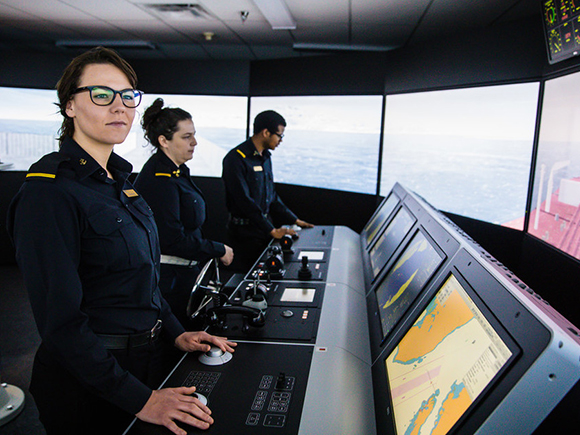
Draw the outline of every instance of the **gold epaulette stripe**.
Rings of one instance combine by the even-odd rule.
[[[155,176],[160,176],[171,177],[171,174],[169,173],[155,173]]]
[[[246,156],[243,152],[238,149],[237,152],[244,158],[246,158]]]
[[[31,177],[41,177],[54,179],[56,176],[55,174],[43,173],[28,173],[26,176],[26,178]]]

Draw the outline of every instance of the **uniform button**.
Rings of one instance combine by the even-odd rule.
[[[117,216],[116,220],[119,224],[120,223],[124,220],[122,218],[118,217]]]

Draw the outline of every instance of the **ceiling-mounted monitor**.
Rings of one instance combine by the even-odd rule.
[[[580,6],[576,5],[576,1],[552,0],[542,0],[543,24],[549,63],[552,64],[577,56],[580,52]]]

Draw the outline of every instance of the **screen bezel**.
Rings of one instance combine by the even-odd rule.
[[[416,227],[417,219],[405,205],[401,204],[392,214],[389,222],[385,224],[376,236],[374,241],[368,252],[368,263],[370,274],[369,281],[372,285],[382,273],[386,266],[392,258],[407,237],[413,230]],[[373,253],[380,239],[394,222],[401,212],[407,213],[410,217],[412,222],[409,228],[403,236],[398,242],[396,246],[392,249],[391,253],[380,267],[379,271],[375,275],[373,264]],[[391,246],[385,246],[386,248]]]
[[[401,203],[401,199],[393,190],[382,201],[366,224],[361,233],[361,239],[363,247],[368,251],[370,250],[388,223],[392,219]],[[387,215],[381,223],[377,222],[375,235],[369,240],[369,232],[371,229],[369,226],[377,219],[389,201],[394,199],[396,202],[392,209]],[[373,228],[375,228],[374,224]]]

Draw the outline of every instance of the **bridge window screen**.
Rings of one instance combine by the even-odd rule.
[[[382,195],[387,194],[396,181],[423,197],[438,209],[473,218],[522,230],[528,187],[539,83],[528,83],[386,96],[384,144],[380,190]]]
[[[54,104],[57,100],[56,91],[32,89],[0,87],[0,169],[25,171],[43,155],[58,150],[57,138],[62,118]]]
[[[115,152],[132,163],[134,172],[138,172],[154,150],[144,138],[140,123],[143,112],[157,97],[162,97],[168,107],[181,107],[192,115],[196,130],[196,138],[198,142],[193,159],[187,163],[193,175],[221,177],[221,161],[228,150],[244,140],[246,135],[247,97],[170,95],[146,94],[141,104],[137,109],[135,119],[129,135],[123,143],[115,146]],[[57,100],[56,91],[0,87],[0,160],[2,169],[25,171],[43,155],[58,149],[57,138],[62,119],[55,104]]]
[[[382,96],[307,96],[305,97],[252,97],[251,102],[250,133],[253,131],[251,126],[256,115],[265,110],[275,110],[285,118],[287,125],[284,138],[280,146],[272,153],[275,181],[284,183],[366,193],[376,193],[381,117]]]
[[[534,177],[532,201],[528,232],[576,258],[580,259],[580,128],[580,73],[576,73],[546,81],[543,102],[536,169]]]

